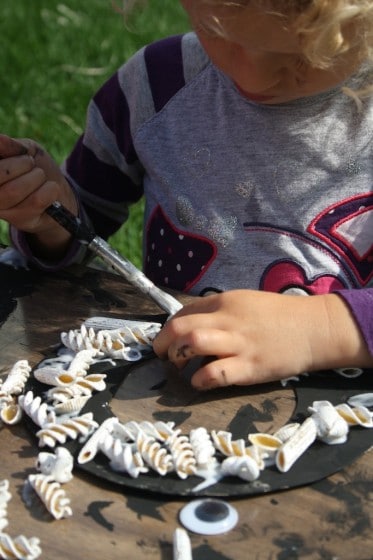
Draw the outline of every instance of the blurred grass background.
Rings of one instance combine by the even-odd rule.
[[[111,0],[64,0],[13,0],[9,2],[2,0],[0,11],[0,43],[2,59],[2,69],[0,75],[0,132],[16,137],[29,137],[39,141],[60,164],[66,157],[84,128],[86,108],[90,98],[105,80],[130,56],[145,44],[162,37],[186,31],[190,28],[178,0],[149,0],[134,11],[127,23]],[[141,266],[142,202],[132,207],[129,220],[110,240],[111,244],[134,262],[137,266]],[[0,243],[8,244],[7,224],[0,220]],[[116,0],[117,8],[121,6],[121,0]]]

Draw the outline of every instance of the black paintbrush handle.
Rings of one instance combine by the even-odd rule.
[[[59,202],[55,201],[45,210],[49,215],[70,233],[71,233],[74,238],[85,244],[90,244],[95,237],[95,233],[90,228],[83,224],[80,218],[74,215]]]

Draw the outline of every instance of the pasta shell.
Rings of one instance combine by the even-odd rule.
[[[282,445],[282,441],[276,436],[264,433],[255,433],[253,434],[249,434],[248,438],[249,440],[257,451],[257,455],[263,461],[265,466],[269,466],[275,462],[275,458],[277,451],[280,447]]]
[[[8,404],[1,408],[0,415],[1,420],[6,424],[13,425],[17,423],[21,420],[22,416],[22,409],[18,403],[11,403],[13,404]]]
[[[48,385],[57,386],[68,386],[74,383],[75,377],[68,372],[55,367],[47,366],[35,369],[33,373],[35,378],[40,382]]]
[[[78,414],[89,400],[90,396],[84,395],[80,395],[75,397],[68,399],[63,402],[57,403],[54,407],[54,412],[59,415],[65,414],[72,415]]]

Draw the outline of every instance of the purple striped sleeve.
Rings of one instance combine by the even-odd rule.
[[[36,265],[40,269],[46,271],[51,271],[51,272],[63,269],[75,263],[82,262],[85,257],[87,252],[85,247],[75,240],[72,241],[68,251],[63,259],[59,261],[48,261],[37,258],[32,252],[29,246],[26,233],[17,229],[10,225],[9,232],[12,245],[27,261]]]
[[[113,202],[136,202],[142,195],[142,190],[138,187],[117,167],[108,164],[98,159],[90,149],[86,147],[81,136],[66,162],[66,170],[82,188],[97,196],[101,197]]]
[[[49,261],[37,258],[32,252],[28,242],[28,234],[10,225],[9,228],[9,234],[12,246],[29,262],[34,264],[42,270],[51,272],[63,269],[73,264],[82,263],[87,257],[87,246],[82,244],[78,240],[73,239],[64,257],[58,261]],[[90,226],[89,219],[78,199],[79,209],[79,216],[82,222]]]
[[[346,302],[348,304],[355,319],[360,328],[371,355],[373,355],[373,288],[367,288],[365,289],[359,289],[341,290],[337,292]]]
[[[149,45],[145,48],[145,60],[150,86],[152,93],[154,105],[157,112],[161,110],[165,105],[185,84],[182,56],[182,35],[167,38]]]
[[[133,141],[130,126],[130,113],[127,100],[120,86],[117,72],[98,90],[93,99],[100,111],[101,116],[108,128],[113,132],[119,149],[125,158],[128,164],[134,163],[138,158],[133,145]]]

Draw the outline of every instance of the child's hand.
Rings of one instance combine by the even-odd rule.
[[[46,251],[62,249],[70,239],[70,235],[45,213],[45,209],[57,199],[72,212],[77,215],[77,204],[72,190],[55,162],[41,147],[31,140],[16,140],[4,135],[0,135],[0,217],[20,230],[31,234],[30,239],[36,246],[45,247]]]
[[[192,385],[199,389],[205,389],[234,384],[239,385],[261,383],[277,380],[309,371],[346,366],[367,366],[373,363],[357,326],[344,300],[335,294],[305,297],[247,290],[235,290],[198,299],[186,306],[167,322],[154,341],[153,348],[160,357],[167,358],[181,369],[195,356],[214,356],[192,376]]]

